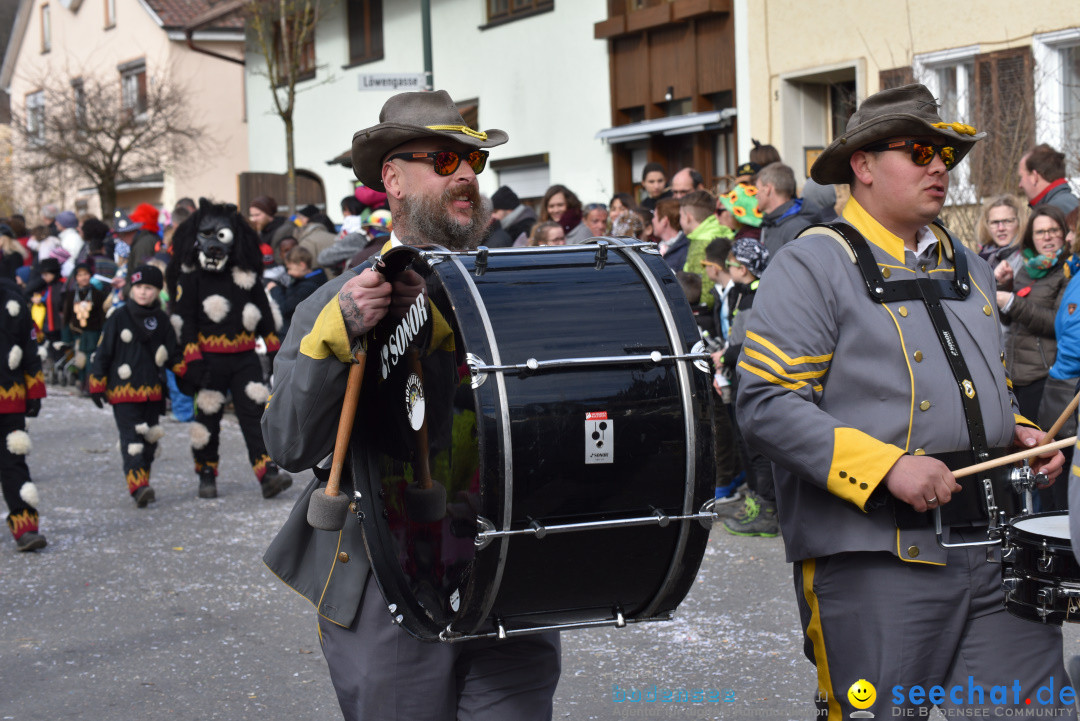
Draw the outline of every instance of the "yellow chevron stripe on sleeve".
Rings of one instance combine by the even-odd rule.
[[[300,353],[315,360],[322,360],[332,355],[342,362],[349,364],[352,360],[349,339],[339,305],[337,296],[334,296],[321,311],[309,333],[300,341]]]
[[[767,356],[751,348],[744,346],[743,352],[745,356],[758,360],[770,367],[776,373],[792,380],[801,380],[821,377],[827,372],[828,368],[817,371],[810,371],[798,373],[789,373],[777,363]]]
[[[758,368],[752,366],[742,361],[740,361],[738,366],[762,378],[771,383],[793,390],[798,390],[809,384],[804,381],[800,381],[794,382],[786,381]],[[821,392],[824,388],[820,385],[813,385],[812,390],[816,392]]]
[[[748,330],[747,335],[747,339],[752,340],[773,353],[775,357],[782,361],[789,366],[795,366],[805,364],[813,364],[829,362],[833,356],[833,353],[817,356],[801,356],[796,358],[792,358],[787,355],[771,342],[754,332]]]

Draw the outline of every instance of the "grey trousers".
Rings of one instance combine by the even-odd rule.
[[[351,628],[346,629],[319,617],[320,641],[345,720],[356,721],[551,721],[552,700],[561,670],[561,652],[558,632],[525,635],[504,640],[479,640],[452,644],[420,642],[392,622],[374,578],[369,572],[360,610]]]
[[[805,655],[817,666],[819,720],[846,721],[854,711],[871,711],[878,719],[910,715],[900,710],[938,706],[948,715],[970,713],[972,708],[985,708],[987,717],[1011,713],[1005,707],[1027,714],[1034,708],[1056,718],[1075,718],[1073,703],[1061,703],[1061,689],[1071,685],[1064,669],[1061,629],[1013,617],[1004,607],[1000,565],[987,563],[985,548],[950,549],[947,566],[901,562],[892,554],[880,552],[847,553],[794,563],[795,588],[804,632]],[[869,681],[876,690],[876,701],[867,709],[857,709],[849,699],[848,690],[859,680]],[[953,529],[952,542],[986,540],[985,529]]]

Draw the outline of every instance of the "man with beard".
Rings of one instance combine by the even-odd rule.
[[[305,518],[311,495],[322,490],[318,479],[311,482],[263,559],[273,572],[316,606],[321,644],[345,719],[514,720],[538,721],[552,718],[552,697],[561,671],[558,633],[533,634],[501,640],[472,640],[452,644],[420,642],[393,623],[367,561],[360,525],[348,520],[341,532],[312,529]],[[507,142],[503,130],[478,132],[468,128],[446,91],[401,93],[384,104],[379,124],[354,134],[352,156],[353,169],[364,185],[387,193],[394,229],[385,247],[433,243],[459,250],[477,247],[490,220],[481,205],[476,176],[485,167],[488,148]],[[402,274],[392,284],[366,263],[325,285],[297,308],[289,333],[275,361],[275,391],[263,417],[263,431],[270,453],[283,467],[297,471],[314,467],[330,455],[355,342],[376,326],[392,306],[416,298],[418,282],[410,289]],[[358,418],[367,418],[375,411],[360,404]]]

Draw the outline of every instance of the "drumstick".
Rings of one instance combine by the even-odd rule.
[[[349,371],[342,409],[340,414],[331,470],[324,493],[328,496],[336,496],[339,491],[340,480],[344,464],[344,460],[349,441],[351,437],[356,412],[358,405],[366,361],[366,352],[361,344],[357,344],[354,354],[354,362]]]
[[[1075,413],[1080,402],[1080,392],[1070,400],[1070,402],[1052,426],[1044,435],[1037,445],[1040,446],[1052,440],[1065,424],[1071,415]]]
[[[992,460],[979,463],[956,470],[952,472],[955,479],[979,473],[983,471],[1006,465],[1033,457],[1049,451],[1061,450],[1076,442],[1077,436],[1072,437],[1043,445],[1039,445]]]

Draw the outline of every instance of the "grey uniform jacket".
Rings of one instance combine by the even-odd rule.
[[[299,472],[315,467],[332,453],[351,358],[347,336],[336,297],[342,285],[356,274],[351,269],[324,285],[296,308],[289,333],[276,357],[274,367],[274,392],[262,417],[262,432],[272,459],[288,471]],[[348,628],[357,613],[369,567],[359,526],[350,514],[341,532],[316,531],[306,522],[308,499],[322,481],[315,479],[308,485],[264,555],[263,561],[275,574],[314,605],[321,616],[334,623]],[[341,491],[351,497],[353,488],[349,471],[342,475]],[[358,412],[353,432],[361,432],[365,419]]]
[[[789,562],[851,551],[887,551],[906,561],[944,564],[946,552],[937,545],[932,528],[898,531],[890,507],[875,504],[888,494],[884,487],[867,509],[872,494],[900,455],[970,450],[959,391],[922,300],[880,304],[873,301],[846,245],[825,233],[810,231],[778,252],[761,279],[738,368],[737,421],[748,443],[773,461],[780,523]],[[992,270],[959,244],[952,249],[942,234],[928,256],[919,260],[852,200],[844,210],[844,218],[864,234],[883,274],[895,279],[915,276],[952,277],[951,252],[966,252],[973,289],[964,301],[942,301],[979,399],[990,448],[1010,445],[1018,417],[1005,373]]]

